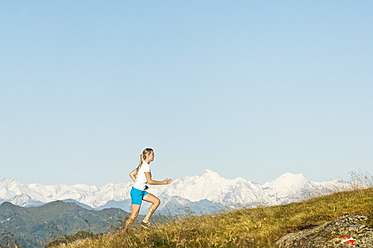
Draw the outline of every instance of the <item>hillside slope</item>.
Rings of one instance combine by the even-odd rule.
[[[178,221],[172,221],[164,225],[154,227],[149,230],[143,230],[136,225],[127,233],[116,232],[79,241],[67,246],[71,248],[82,247],[184,247],[276,247],[275,242],[285,235],[318,226],[346,215],[364,215],[369,216],[364,225],[372,226],[373,192],[373,188],[368,189],[334,193],[335,194],[310,199],[306,201],[279,206],[266,207],[238,210],[216,215],[209,215],[198,217],[191,217]]]

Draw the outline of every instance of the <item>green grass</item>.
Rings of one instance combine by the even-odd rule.
[[[363,214],[371,216],[366,224],[372,225],[373,207],[373,188],[334,193],[330,195],[313,198],[305,201],[278,206],[243,209],[221,214],[196,217],[190,217],[180,220],[171,221],[163,225],[154,227],[149,230],[143,230],[136,225],[127,233],[116,232],[90,238],[64,246],[69,248],[86,247],[95,247],[99,248],[106,247],[198,247],[275,247],[274,243],[285,234],[298,231],[318,225],[345,215]]]

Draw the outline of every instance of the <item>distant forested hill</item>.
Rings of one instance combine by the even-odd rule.
[[[129,216],[129,213],[117,208],[104,209],[99,211],[85,209],[72,202],[55,201],[39,207],[25,208],[14,205],[8,202],[3,203],[0,207],[0,246],[9,246],[9,244],[17,242],[26,247],[41,247],[65,235],[69,235],[79,231],[83,231],[97,233],[108,232],[117,226],[124,218]]]

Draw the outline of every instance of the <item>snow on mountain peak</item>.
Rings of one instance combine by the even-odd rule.
[[[299,181],[308,181],[308,180],[304,175],[300,173],[296,174],[289,172],[287,172],[283,174],[279,177],[278,176],[278,180],[279,178],[288,180]]]
[[[5,178],[1,180],[0,179],[0,183],[8,184],[16,182],[14,179],[10,178]]]
[[[305,177],[301,174],[296,174],[288,172],[283,174],[279,177],[273,180],[268,182],[263,185],[263,189],[275,192],[281,195],[286,195],[293,194],[291,193],[297,191],[305,186],[305,184],[311,181]]]
[[[279,184],[284,185],[284,184],[289,186],[295,184],[303,184],[310,180],[308,180],[308,179],[301,174],[296,174],[288,172],[283,174],[277,178],[271,181],[266,183],[267,184]]]
[[[208,169],[207,168],[205,172],[202,176],[202,177],[213,178],[219,178],[221,177],[218,173]]]

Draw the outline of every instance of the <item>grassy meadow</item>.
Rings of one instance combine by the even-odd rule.
[[[79,240],[69,244],[54,247],[66,247],[70,248],[87,247],[97,248],[110,247],[213,247],[275,247],[275,242],[281,237],[288,233],[298,231],[325,223],[344,215],[362,214],[371,216],[366,225],[373,225],[373,188],[361,189],[349,190],[312,198],[304,201],[285,205],[242,209],[214,215],[192,216],[179,220],[171,220],[167,223],[144,230],[139,225],[134,225],[127,233],[115,232]]]

